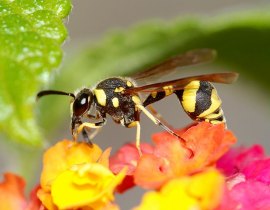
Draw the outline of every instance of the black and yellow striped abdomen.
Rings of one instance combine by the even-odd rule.
[[[183,90],[173,90],[173,86],[169,86],[163,87],[164,91],[156,92],[152,92],[146,99],[143,103],[145,107],[164,98],[169,95],[175,93],[177,96],[184,110],[193,120],[200,121],[206,121],[215,124],[222,123],[226,123],[226,121],[221,108],[221,101],[214,86],[210,82],[204,81],[192,81],[187,84]]]
[[[185,112],[193,119],[197,121],[206,121],[212,123],[212,124],[225,123],[225,119],[221,107],[221,101],[214,86],[210,82],[202,81],[193,81],[187,84],[183,90],[179,90],[175,91],[175,92]]]

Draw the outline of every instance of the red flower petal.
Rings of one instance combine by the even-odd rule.
[[[120,193],[124,193],[127,190],[135,186],[134,179],[133,175],[126,175],[124,179],[121,184],[117,186],[116,191],[116,192]]]
[[[133,175],[135,170],[137,166],[137,162],[140,157],[137,149],[134,143],[129,143],[127,144],[126,144],[117,151],[117,153],[110,157],[109,161],[110,161],[109,165],[111,170],[114,174],[118,174],[123,168],[127,167],[128,169],[127,174],[122,183],[117,187],[116,191],[120,193],[122,193],[131,188],[135,185]],[[148,144],[145,143],[141,144],[141,149],[143,154],[148,154],[153,152],[153,147]]]
[[[116,174],[120,172],[124,167],[128,167],[127,175],[133,175],[133,173],[135,169],[137,166],[137,162],[140,157],[137,149],[134,143],[128,143],[121,147],[117,152],[117,153],[110,157],[110,168],[112,172]],[[149,154],[153,152],[153,148],[150,144],[144,143],[141,144],[141,149],[143,154]]]
[[[28,203],[26,210],[41,210],[42,205],[41,202],[37,196],[37,192],[40,188],[40,185],[37,186],[31,191],[30,196],[30,201]]]

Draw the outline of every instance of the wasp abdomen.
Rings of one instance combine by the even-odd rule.
[[[143,106],[148,106],[148,105],[158,101],[174,93],[173,86],[171,85],[169,86],[164,86],[163,89],[165,91],[161,91],[157,92],[153,91],[146,99],[143,103]]]
[[[221,107],[221,101],[214,86],[210,82],[202,81],[193,81],[186,85],[184,89],[175,91],[175,92],[185,112],[193,119],[199,121],[207,121],[213,124],[224,123],[225,121]]]

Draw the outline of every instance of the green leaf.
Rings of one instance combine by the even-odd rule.
[[[171,22],[154,21],[140,24],[125,31],[110,32],[105,38],[74,54],[69,59],[63,70],[61,75],[55,79],[53,88],[67,91],[71,91],[84,85],[90,87],[95,82],[101,79],[114,75],[126,75],[144,68],[170,56],[192,49],[199,48],[212,48],[217,50],[218,54],[217,63],[222,64],[228,69],[232,69],[256,79],[260,85],[270,92],[270,83],[268,82],[270,65],[270,14],[267,10],[257,11],[253,11],[241,12],[214,17],[195,17],[172,20]],[[54,100],[47,100],[52,108],[48,109],[48,106],[43,110],[44,122],[48,127],[53,126],[51,122],[56,122],[64,112],[59,112],[66,106],[67,101],[60,97],[55,97]],[[49,114],[50,118],[46,118]]]
[[[41,137],[34,119],[33,105],[35,104],[35,96],[41,84],[47,81],[47,75],[60,64],[62,57],[61,45],[67,36],[67,32],[62,21],[68,14],[71,9],[71,5],[70,0],[38,0],[34,1],[24,0],[18,0],[14,1],[8,0],[0,0],[0,108],[1,112],[0,119],[0,129],[11,139],[21,143],[25,143],[36,146],[41,144]]]

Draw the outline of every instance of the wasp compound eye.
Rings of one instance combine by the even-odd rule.
[[[82,94],[78,96],[75,100],[73,104],[73,111],[74,115],[78,117],[79,116],[83,115],[89,108],[89,94],[85,93],[82,93]]]

